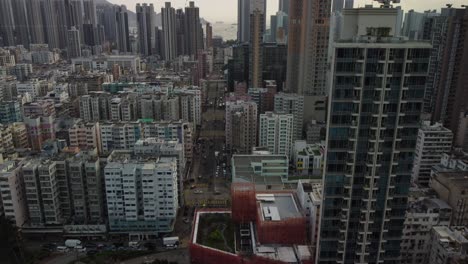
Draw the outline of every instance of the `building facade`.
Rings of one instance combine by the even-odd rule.
[[[430,179],[432,166],[439,164],[443,153],[447,153],[451,151],[453,136],[452,132],[448,129],[444,127],[439,123],[432,125],[428,123],[424,123],[418,132],[418,136],[416,146],[413,171],[412,176],[412,182],[424,186],[428,186]]]
[[[226,102],[225,133],[226,131],[226,145],[227,149],[237,153],[250,154],[254,146],[255,148],[257,141],[257,105],[253,102],[238,100],[234,101],[230,101]]]
[[[292,152],[293,137],[294,129],[294,116],[291,114],[279,114],[272,112],[266,112],[265,114],[261,114],[259,118],[259,141],[258,143],[260,147],[265,147],[273,154],[290,156]]]
[[[415,147],[425,87],[418,84],[424,83],[427,76],[427,65],[431,47],[428,43],[408,42],[401,38],[393,37],[398,30],[395,26],[399,10],[385,6],[386,8],[343,9],[343,31],[333,45],[332,68],[332,84],[329,109],[324,177],[324,187],[318,255],[318,263],[399,263],[402,234]],[[357,23],[355,19],[365,23]]]

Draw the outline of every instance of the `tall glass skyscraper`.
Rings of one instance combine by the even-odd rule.
[[[388,8],[375,8],[343,9],[342,31],[333,45],[329,110],[327,136],[327,151],[325,163],[323,200],[319,236],[318,263],[399,263],[401,239],[413,163],[413,159],[424,95],[424,85],[426,81],[431,45],[423,42],[408,42],[401,38],[393,37],[396,32],[397,9]]]

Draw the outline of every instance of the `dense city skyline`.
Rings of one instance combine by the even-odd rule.
[[[468,6],[462,6],[460,1],[447,5],[440,0],[343,0],[251,0],[145,1],[113,0],[118,5],[102,0],[0,0],[0,247],[1,263],[84,264],[126,263],[171,264],[468,264],[468,23]]]
[[[232,23],[236,22],[237,16],[237,0],[198,0],[194,3],[200,7],[200,16],[212,23],[218,21],[222,21],[228,23]],[[397,6],[402,6],[402,8],[405,12],[411,9],[422,12],[422,11],[430,9],[436,9],[440,11],[440,7],[444,7],[448,3],[452,3],[455,7],[459,7],[463,4],[467,4],[462,0],[455,0],[451,1],[439,0],[402,0],[402,4],[397,4]],[[153,3],[155,6],[155,12],[160,13],[165,1],[144,1],[122,0],[107,0],[110,2],[116,4],[125,4],[129,10],[135,11],[135,4],[141,2]],[[267,11],[268,15],[272,15],[277,12],[279,0],[267,0]],[[363,7],[364,5],[371,4],[377,5],[374,0],[355,0],[355,7]],[[170,1],[173,7],[177,8],[181,8],[185,7],[186,1],[184,0],[174,0]]]

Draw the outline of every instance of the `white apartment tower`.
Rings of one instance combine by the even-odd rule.
[[[16,226],[19,227],[23,226],[26,222],[28,218],[28,211],[26,207],[26,196],[24,188],[24,183],[21,174],[21,169],[20,164],[14,161],[7,161],[0,165],[0,187],[1,203],[2,212],[5,217],[15,223]]]
[[[293,121],[294,125],[293,130],[294,128],[293,135],[293,142],[302,139],[303,124],[304,116],[304,96],[299,94],[283,93],[282,92],[275,95],[274,104],[274,112],[279,113],[292,114],[294,119]]]
[[[444,153],[450,152],[452,146],[453,134],[449,129],[445,128],[442,124],[438,123],[431,125],[427,122],[422,125],[418,132],[414,161],[414,164],[412,176],[412,181],[417,184],[424,186],[428,186],[431,175],[431,170],[433,166],[440,164],[442,155]]]
[[[272,154],[281,155],[285,155],[290,156],[292,149],[292,143],[294,128],[294,118],[292,114],[281,114],[270,112],[266,112],[265,114],[261,114],[259,120],[259,147],[266,147]]]
[[[107,203],[109,223],[110,230],[116,232],[126,232],[139,233],[139,235],[147,237],[156,236],[161,233],[166,233],[172,231],[172,225],[175,220],[178,206],[177,162],[175,158],[163,158],[153,161],[145,161],[145,162],[122,160],[114,158],[114,160],[110,160],[104,170]]]

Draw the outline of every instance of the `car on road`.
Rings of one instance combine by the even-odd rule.
[[[194,191],[194,194],[203,194],[203,191],[201,190],[198,190]]]
[[[192,185],[191,184],[190,189],[195,189],[196,187],[196,185]]]
[[[183,222],[187,224],[191,222],[190,221],[188,218],[184,218],[183,221]]]

